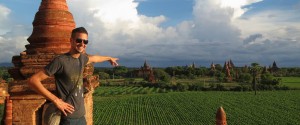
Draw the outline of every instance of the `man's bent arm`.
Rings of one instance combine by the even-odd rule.
[[[46,75],[45,71],[43,70],[44,71],[40,71],[32,76],[28,81],[29,86],[35,91],[43,96],[49,100],[53,102],[53,101],[57,99],[57,97],[49,91],[42,85],[41,81],[42,81],[50,76]]]
[[[89,62],[87,63],[100,63],[101,62],[108,61],[112,64],[110,65],[117,66],[118,66],[117,60],[119,59],[117,58],[106,56],[91,55],[87,56],[89,57]]]
[[[38,72],[29,78],[28,83],[31,88],[35,91],[43,96],[47,99],[51,101],[66,115],[67,115],[65,111],[67,111],[71,113],[74,111],[74,107],[73,106],[69,104],[64,102],[53,94],[42,85],[42,83],[40,82],[49,77],[45,72],[45,70],[43,70]]]

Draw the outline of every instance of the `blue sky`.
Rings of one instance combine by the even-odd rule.
[[[83,26],[87,28],[90,33],[89,38],[91,42],[88,47],[88,53],[114,56],[120,58],[120,64],[126,66],[133,67],[139,67],[146,60],[154,67],[177,66],[191,65],[194,61],[198,66],[209,66],[211,62],[222,64],[231,58],[235,64],[239,66],[249,65],[253,62],[257,62],[264,66],[268,66],[276,61],[278,65],[283,67],[292,66],[300,66],[300,2],[299,0],[109,0],[67,0],[70,12],[72,13],[77,26]],[[0,63],[11,61],[11,57],[25,50],[26,40],[32,32],[32,23],[34,16],[38,9],[40,1],[32,0],[0,0],[0,48],[2,52],[0,55]],[[105,62],[102,66],[108,66]]]
[[[149,1],[141,2],[137,8],[140,14],[143,14],[149,16],[165,15],[168,19],[167,18],[168,21],[163,24],[166,26],[175,25],[180,22],[184,20],[190,19],[192,18],[192,14],[194,1],[192,0],[147,0]]]

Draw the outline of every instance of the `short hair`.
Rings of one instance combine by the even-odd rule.
[[[72,30],[72,32],[71,37],[74,38],[76,33],[84,33],[88,35],[88,34],[87,30],[83,27],[79,27]]]

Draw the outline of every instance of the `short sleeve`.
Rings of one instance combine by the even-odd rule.
[[[82,54],[82,58],[84,59],[82,59],[84,63],[82,64],[86,65],[88,63],[89,59],[89,58],[87,54]]]
[[[62,67],[62,65],[59,58],[57,57],[52,61],[44,68],[46,72],[47,75],[50,76],[51,76],[60,71]]]

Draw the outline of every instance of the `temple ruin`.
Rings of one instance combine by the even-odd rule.
[[[155,79],[153,72],[153,70],[150,66],[150,64],[149,66],[146,60],[145,61],[143,66],[141,66],[141,68],[135,71],[137,73],[135,73],[137,77],[139,77],[143,78],[148,81],[152,83],[155,83],[156,82]]]
[[[31,36],[27,39],[29,44],[25,46],[26,50],[20,53],[20,55],[12,57],[12,62],[14,66],[9,72],[14,80],[9,84],[8,91],[10,95],[10,101],[12,101],[12,109],[4,109],[7,110],[12,110],[12,114],[5,114],[8,115],[12,115],[11,121],[5,121],[6,123],[10,122],[15,125],[38,125],[42,124],[42,113],[44,104],[46,101],[45,97],[39,95],[29,88],[27,80],[30,76],[42,69],[55,57],[69,51],[70,47],[70,40],[71,32],[75,27],[75,23],[72,15],[69,11],[66,0],[42,0],[38,11],[35,16],[33,23],[33,30]],[[86,88],[89,90],[85,95],[86,118],[88,125],[93,125],[93,101],[92,95],[94,88],[100,84],[97,76],[93,76],[93,72],[94,68],[93,65],[86,65],[84,72],[84,79]],[[53,76],[41,82],[45,87],[53,93],[55,90],[55,81]]]

